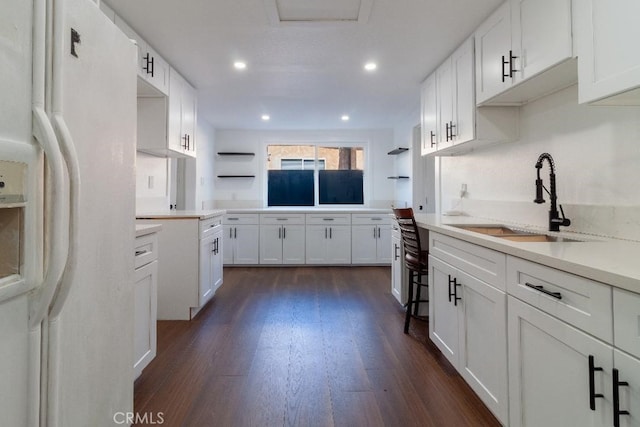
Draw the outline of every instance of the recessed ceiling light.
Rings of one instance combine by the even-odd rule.
[[[349,121],[350,117],[347,115],[342,115],[341,118],[342,121]]]
[[[261,116],[261,119],[264,121],[268,121],[270,120],[270,116],[266,114],[265,114]]]
[[[364,69],[368,71],[372,71],[376,70],[377,66],[377,64],[373,62],[369,62],[364,65]]]
[[[246,62],[241,61],[237,61],[233,63],[234,68],[235,68],[239,70],[243,70],[246,69],[247,65]]]

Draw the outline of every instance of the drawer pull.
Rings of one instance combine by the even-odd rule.
[[[525,283],[526,286],[536,290],[559,300],[563,298],[560,292],[554,292],[544,289],[544,287],[540,285],[533,285],[529,283]]]
[[[139,251],[135,251],[135,256],[140,256],[147,253],[149,251],[145,250],[141,250]]]
[[[595,393],[595,371],[603,371],[603,367],[596,367],[595,364],[593,355],[589,355],[588,360],[589,358],[589,389],[590,405],[590,409],[594,411],[596,410],[596,403],[595,398],[604,398],[604,395],[599,393]]]
[[[287,218],[277,218],[277,221],[286,221],[289,219]]]
[[[619,370],[615,368],[612,370],[613,382],[613,404],[614,416],[613,427],[620,427],[620,415],[630,415],[630,412],[626,410],[620,410],[620,406],[619,389],[620,386],[629,386],[629,383],[625,381],[619,381]]]
[[[236,221],[240,219],[236,217],[229,217],[231,218],[227,218],[227,220],[234,221]]]
[[[334,221],[334,218],[323,218],[323,221]]]

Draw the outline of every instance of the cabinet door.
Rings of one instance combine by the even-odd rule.
[[[450,362],[453,366],[458,367],[459,341],[458,309],[450,299],[449,294],[450,284],[449,280],[454,278],[457,272],[453,267],[431,256],[429,256],[429,334],[430,338]]]
[[[391,243],[391,226],[378,226],[378,233],[376,245],[377,251],[377,263],[391,263],[392,258]]]
[[[514,82],[519,82],[539,73],[567,59],[572,57],[572,29],[571,0],[510,0],[511,6],[512,39],[514,55],[518,57],[515,61],[516,72],[514,78]]]
[[[169,79],[168,123],[167,130],[167,148],[173,152],[182,154],[185,150],[185,142],[183,139],[181,124],[182,124],[182,96],[184,80],[173,68],[170,68]]]
[[[446,148],[454,143],[450,135],[449,127],[454,119],[454,97],[452,63],[451,58],[447,58],[436,71],[437,87],[437,100],[438,104],[437,115],[437,132],[440,136],[438,144],[438,149]]]
[[[391,245],[392,257],[391,270],[392,268],[391,277],[392,282],[391,291],[392,294],[401,305],[406,303],[402,290],[403,284],[402,282],[403,278],[402,271],[404,267],[404,261],[401,255],[402,252],[401,247],[401,238],[397,235],[393,234],[391,238]]]
[[[354,225],[351,230],[352,240],[352,262],[355,264],[371,264],[377,262],[377,252],[376,248],[378,227],[374,225]]]
[[[421,143],[421,154],[426,155],[438,149],[438,137],[439,139],[437,120],[437,106],[436,83],[436,73],[432,73],[423,83],[421,89],[421,130],[422,134]]]
[[[327,241],[326,252],[326,259],[329,264],[351,264],[351,237],[350,226],[331,226],[329,229],[329,237]]]
[[[585,0],[577,2],[576,9],[578,28],[577,35],[579,83],[579,102],[589,102],[634,89],[634,91],[604,102],[613,105],[640,105],[640,67],[640,50],[637,45],[640,38],[640,27],[637,22],[640,15],[640,3],[636,0]]]
[[[134,297],[134,371],[136,379],[142,371],[156,355],[156,342],[157,338],[156,333],[157,311],[157,281],[158,261],[154,261],[135,270]]]
[[[459,326],[459,345],[460,349],[458,371],[475,392],[504,425],[508,424],[507,361],[506,310],[506,294],[475,278],[459,271],[456,275],[457,282],[461,284],[462,300],[458,302]]]
[[[511,86],[512,82],[510,78],[503,78],[503,73],[508,73],[509,64],[503,65],[502,60],[503,55],[508,62],[511,45],[511,34],[510,3],[506,1],[483,23],[479,26],[475,33],[476,89],[476,103],[480,104]]]
[[[622,385],[618,387],[619,393],[619,410],[631,412],[627,415],[619,415],[620,427],[640,427],[640,360],[616,349],[614,352],[614,365],[619,373],[619,382],[628,382],[628,386]]]
[[[283,232],[282,237],[282,260],[284,264],[305,264],[305,225],[282,225]]]
[[[159,54],[148,45],[146,45],[146,58],[143,57],[143,67],[146,68],[146,81],[165,95],[169,95],[169,65]]]
[[[240,226],[236,226],[234,232],[235,247],[234,262],[236,264],[259,264],[259,229],[258,225],[242,225]]]
[[[236,227],[229,225],[223,225],[223,252],[222,250],[223,258],[223,263],[229,265],[234,264],[235,240],[233,234]]]
[[[263,225],[260,226],[260,264],[282,264],[283,261],[282,226],[278,225]]]
[[[510,426],[599,426],[612,425],[612,405],[611,374],[613,354],[611,347],[567,324],[512,297],[508,297],[508,342]],[[595,366],[603,369],[593,373],[594,387],[590,390],[589,356],[593,356]],[[595,399],[595,410],[590,409],[590,391],[605,397]]]
[[[306,261],[307,264],[327,264],[326,253],[326,248],[328,237],[328,233],[329,227],[320,225],[310,225],[306,227],[306,245],[305,243]]]
[[[222,228],[214,234],[214,243],[216,251],[212,260],[212,287],[214,293],[222,285],[223,281],[223,235]]]
[[[195,89],[187,82],[183,80],[181,102],[181,133],[182,137],[186,137],[186,146],[184,152],[193,158],[196,154],[196,119],[197,97]]]
[[[201,306],[206,303],[213,293],[213,260],[215,253],[215,237],[212,235],[208,237],[200,240],[199,255],[199,289],[198,304]]]
[[[474,139],[475,135],[475,113],[476,109],[474,87],[474,49],[473,38],[470,38],[459,47],[451,57],[451,61],[453,85],[453,123],[454,127],[451,133],[455,144],[469,141]]]

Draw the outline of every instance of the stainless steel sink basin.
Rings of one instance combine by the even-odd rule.
[[[550,235],[524,230],[516,229],[502,225],[451,225],[451,226],[473,232],[487,235],[512,241],[523,242],[584,242],[585,240],[574,239],[560,236]]]

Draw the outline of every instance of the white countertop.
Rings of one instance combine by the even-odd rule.
[[[146,235],[154,233],[161,231],[163,225],[159,224],[136,224],[136,237],[140,237]]]
[[[286,213],[307,213],[312,214],[316,213],[320,214],[339,213],[350,213],[379,214],[392,213],[391,209],[359,208],[342,208],[338,207],[330,208],[298,207],[268,207],[266,208],[231,209],[227,209],[226,212],[232,214],[249,214],[254,213],[258,214],[273,213],[285,214]]]
[[[620,288],[640,293],[640,242],[604,238],[596,236],[568,232],[552,233],[543,229],[463,216],[439,216],[431,214],[415,214],[416,223],[420,227],[511,255],[598,281]],[[581,242],[523,242],[511,241],[465,230],[450,225],[468,224],[479,225],[500,224],[546,234],[586,240]]]
[[[215,210],[170,210],[158,211],[140,212],[136,213],[136,219],[188,219],[190,218],[203,220],[223,215],[227,212],[224,210],[217,209]]]

